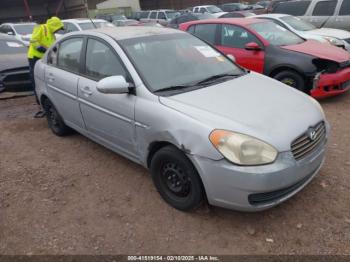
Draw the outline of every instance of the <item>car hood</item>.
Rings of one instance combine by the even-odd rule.
[[[344,40],[345,39],[349,39],[350,37],[350,32],[343,30],[328,28],[319,28],[321,29],[317,29],[308,31],[308,33],[321,36],[326,36],[333,37]]]
[[[29,67],[28,62],[27,57],[25,53],[20,53],[22,54],[1,55],[0,53],[0,72],[5,70],[9,70],[19,68]]]
[[[305,54],[314,56],[320,58],[334,61],[340,63],[350,60],[350,54],[346,51],[340,48],[333,46],[329,44],[321,43],[317,41],[313,40],[308,40],[300,44],[295,45],[281,46],[281,48]]]
[[[250,73],[246,75],[223,83],[189,92],[168,97],[160,97],[160,102],[164,105],[180,112],[208,126],[209,130],[218,129],[230,130],[236,132],[246,134],[262,140],[272,145],[281,152],[290,150],[291,142],[306,131],[309,127],[318,123],[324,119],[324,114],[318,102],[304,94],[292,88],[277,81],[256,73]]]

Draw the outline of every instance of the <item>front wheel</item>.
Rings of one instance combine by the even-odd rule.
[[[306,91],[305,82],[304,78],[298,73],[290,70],[286,70],[279,73],[274,76],[275,79],[294,88],[300,91],[304,92]]]
[[[204,192],[200,178],[196,170],[193,165],[183,152],[172,146],[166,146],[157,152],[152,159],[151,166],[152,179],[159,193],[166,202],[175,208],[184,211],[189,211],[194,209],[202,203],[204,198]]]

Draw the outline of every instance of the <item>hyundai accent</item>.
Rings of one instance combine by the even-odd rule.
[[[165,201],[179,210],[191,210],[206,200],[212,205],[245,211],[257,211],[272,207],[290,198],[302,189],[316,176],[323,163],[329,127],[319,104],[312,98],[286,85],[262,75],[242,69],[224,55],[201,40],[187,33],[168,28],[136,27],[125,28],[121,27],[78,32],[65,35],[54,44],[35,68],[36,87],[42,105],[46,112],[49,126],[57,136],[65,136],[73,129],[102,145],[150,169],[155,186]]]

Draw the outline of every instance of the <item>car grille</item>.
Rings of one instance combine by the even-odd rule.
[[[267,204],[275,201],[288,195],[304,185],[312,176],[316,170],[304,178],[300,181],[293,185],[282,189],[270,192],[252,194],[248,196],[248,200],[251,205],[256,205]]]
[[[326,139],[326,127],[324,122],[321,122],[314,127],[309,129],[309,130],[292,142],[291,147],[293,155],[296,160],[300,160],[302,159],[316,150],[318,146],[324,143]],[[314,131],[313,138],[311,134],[313,130]]]
[[[341,84],[340,89],[343,90],[349,87],[350,87],[350,80],[347,81]]]

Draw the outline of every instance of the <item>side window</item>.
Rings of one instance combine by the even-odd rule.
[[[198,8],[196,7],[193,12],[196,13],[198,13]]]
[[[187,31],[188,32],[191,34],[194,34],[195,32],[195,25],[193,25],[189,27]]]
[[[72,38],[64,41],[60,43],[58,50],[57,62],[57,66],[65,70],[77,73],[79,72],[80,62],[81,51],[83,46],[83,39],[81,38]]]
[[[337,3],[337,1],[333,1],[335,0],[331,1],[323,1],[319,2],[316,4],[312,14],[314,16],[332,16],[334,13]]]
[[[77,27],[73,24],[72,23],[68,23],[67,22],[66,27],[65,29],[67,33],[78,31],[79,31]]]
[[[293,1],[289,2],[281,2],[276,5],[272,12],[275,13],[287,14],[297,16],[301,16],[305,15],[306,12],[311,2],[312,1]]]
[[[350,15],[350,1],[348,0],[343,0],[339,13],[340,16],[343,16]]]
[[[223,46],[235,48],[239,48],[244,49],[246,44],[250,43],[251,42],[255,42],[259,44],[260,42],[254,35],[242,28],[237,26],[229,25],[224,25],[222,26],[221,37],[221,45]]]
[[[111,49],[110,47],[103,43],[94,39],[89,39],[88,41],[86,57],[86,75],[98,81],[106,77],[119,75],[124,76],[127,80],[127,74],[120,60]]]
[[[140,19],[143,19],[148,18],[150,12],[142,12],[140,15]]]
[[[198,24],[197,26],[196,24],[194,35],[195,35],[201,39],[206,41],[212,44],[215,44],[216,37],[216,33],[217,25],[215,24]]]
[[[47,58],[47,63],[50,65],[56,66],[57,64],[57,46],[54,46],[49,52]]]
[[[166,20],[167,19],[165,13],[163,12],[159,12],[158,15],[158,19]]]
[[[3,25],[1,26],[0,27],[0,33],[6,33],[5,30],[5,26]]]
[[[200,13],[206,13],[208,11],[204,8],[200,8]]]
[[[150,19],[156,19],[157,15],[157,12],[151,12]]]

